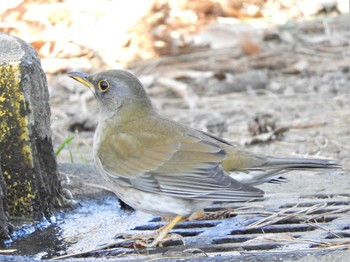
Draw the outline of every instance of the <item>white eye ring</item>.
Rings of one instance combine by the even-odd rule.
[[[110,86],[109,82],[106,80],[100,80],[98,83],[98,87],[101,92],[104,92],[108,90]]]

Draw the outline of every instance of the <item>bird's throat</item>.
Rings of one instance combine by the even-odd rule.
[[[107,121],[105,120],[111,121],[122,124],[142,118],[155,113],[151,104],[149,101],[145,101],[141,100],[136,102],[134,101],[126,101],[110,114],[111,112],[110,110],[106,120],[106,115],[107,114],[101,111],[100,112],[100,120]],[[101,117],[105,118],[105,119],[101,119]],[[99,109],[102,110],[104,109]]]

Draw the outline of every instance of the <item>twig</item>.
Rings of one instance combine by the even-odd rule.
[[[310,224],[314,227],[316,227],[325,231],[329,233],[338,238],[344,238],[340,235],[335,233],[329,229],[327,229],[323,227],[317,223],[316,223],[309,221],[307,222],[302,223],[306,225],[310,225]]]
[[[328,211],[328,212],[316,215],[315,215],[312,217],[304,221],[305,222],[307,222],[313,219],[316,219],[320,217],[334,214],[343,213],[344,213],[350,210],[350,207],[345,207],[343,208],[331,211]]]
[[[120,244],[124,242],[126,242],[126,240],[122,240],[118,241],[104,245],[100,246],[100,247],[85,251],[79,252],[77,253],[64,255],[52,258],[50,259],[54,260],[58,260],[63,259],[70,258],[83,255],[94,252],[109,248]]]
[[[18,250],[16,249],[0,249],[0,254],[4,254],[16,252]]]
[[[282,220],[289,219],[292,217],[296,217],[296,216],[304,213],[305,214],[309,214],[314,212],[327,206],[327,202],[323,204],[317,204],[311,207],[305,208],[293,213],[285,214],[287,213],[294,209],[298,206],[298,204],[290,208],[273,214],[268,217],[262,219],[249,225],[246,229],[258,228],[277,223],[278,222]]]

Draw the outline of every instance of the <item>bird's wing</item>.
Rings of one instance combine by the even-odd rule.
[[[100,145],[96,153],[98,165],[103,173],[124,186],[130,186],[143,191],[165,194],[185,198],[230,201],[262,196],[262,191],[249,186],[245,186],[228,176],[219,164],[226,158],[226,153],[218,143],[196,131],[171,121],[154,116],[150,116],[141,120],[131,122],[118,128],[116,132],[110,134]]]
[[[341,168],[337,162],[332,160],[322,159],[296,158],[289,158],[265,156],[258,156],[237,147],[223,139],[205,132],[200,132],[205,136],[209,137],[214,140],[223,148],[227,155],[227,157],[220,163],[224,170],[234,179],[246,185],[256,186],[265,183],[280,183],[286,181],[286,179],[280,175],[291,170],[319,170],[340,171]]]

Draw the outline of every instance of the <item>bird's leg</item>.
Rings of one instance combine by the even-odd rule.
[[[186,219],[182,216],[180,215],[175,216],[172,221],[159,229],[160,230],[157,230],[156,238],[149,244],[142,242],[140,242],[136,243],[146,247],[154,247],[162,243],[162,242],[166,237],[171,230],[180,222]]]

